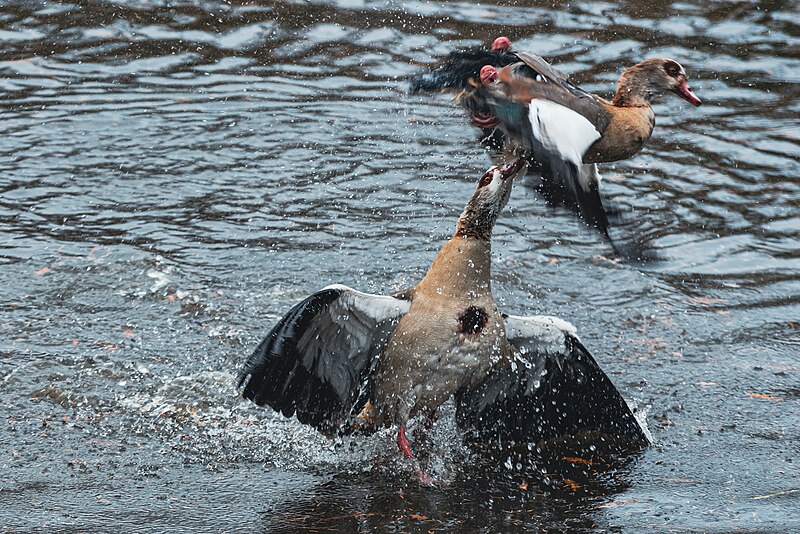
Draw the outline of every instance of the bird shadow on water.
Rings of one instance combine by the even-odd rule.
[[[526,532],[533,528],[566,528],[573,532],[592,529],[603,522],[603,508],[616,504],[614,497],[629,489],[628,475],[642,448],[596,436],[583,436],[572,441],[554,440],[545,444],[516,446],[470,445],[472,455],[468,461],[459,464],[446,480],[437,480],[430,486],[420,485],[410,469],[376,469],[367,473],[334,475],[315,487],[309,488],[300,499],[284,502],[262,513],[260,528],[265,532],[307,531],[312,532],[382,532],[403,531]]]

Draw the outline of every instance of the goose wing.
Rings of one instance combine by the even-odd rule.
[[[548,72],[538,63],[532,64],[547,74],[531,79],[528,63],[522,62],[499,69],[497,82],[477,91],[484,96],[472,100],[480,103],[479,113],[488,113],[500,119],[499,127],[515,145],[530,152],[533,165],[545,179],[543,194],[555,204],[563,203],[575,209],[588,225],[596,229],[610,241],[608,220],[599,192],[599,175],[595,164],[583,164],[583,156],[608,128],[611,118],[596,98],[559,77],[557,72]]]
[[[239,377],[239,384],[243,396],[259,405],[267,405],[289,417],[296,414],[299,421],[311,425],[326,434],[346,431],[365,404],[369,395],[367,379],[376,359],[399,320],[409,309],[410,301],[400,298],[363,293],[342,285],[332,285],[310,296],[296,305],[282,318],[251,355]]]
[[[609,234],[609,222],[599,191],[599,175],[595,165],[583,164],[582,159],[589,147],[600,138],[610,124],[611,118],[596,97],[569,82],[566,75],[551,65],[540,56],[531,53],[475,49],[453,52],[440,64],[428,72],[416,75],[409,80],[411,94],[438,91],[456,92],[456,101],[472,115],[474,125],[481,128],[480,143],[497,154],[503,154],[519,148],[532,151],[531,166],[544,178],[537,189],[552,205],[564,205],[574,210],[588,226],[596,229],[620,253]],[[480,71],[487,64],[499,69],[499,82],[486,88],[480,84]],[[476,122],[475,117],[483,117],[486,123]],[[501,120],[496,128],[494,117]]]
[[[574,326],[557,318],[544,316],[530,317],[507,316],[506,321],[507,340],[517,349],[512,359],[501,361],[477,388],[460,392],[457,398],[457,418],[461,425],[474,431],[479,438],[488,440],[497,439],[521,442],[533,442],[591,431],[599,431],[612,436],[626,438],[643,444],[648,442],[645,433],[619,392],[591,355],[576,337]]]
[[[530,72],[525,73],[526,76],[535,80],[537,79],[536,74],[538,74],[551,82],[567,85],[573,87],[567,80],[567,75],[554,67],[541,56],[527,52],[516,52],[516,57],[534,71],[532,76]]]

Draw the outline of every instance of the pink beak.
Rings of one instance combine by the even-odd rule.
[[[525,163],[527,159],[521,157],[510,164],[506,163],[499,169],[502,175],[502,179],[507,179],[515,173],[519,171]]]
[[[485,65],[480,72],[480,79],[482,84],[487,85],[492,82],[496,80],[498,76],[498,72],[496,68],[490,65]]]
[[[502,36],[495,39],[492,45],[492,51],[497,52],[507,51],[511,49],[511,41],[506,37]]]
[[[684,80],[680,87],[675,89],[675,93],[682,98],[690,103],[695,106],[700,106],[702,102],[691,90],[686,80]]]

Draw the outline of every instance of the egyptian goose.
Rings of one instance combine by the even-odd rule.
[[[433,71],[411,78],[411,93],[436,90],[456,91],[459,103],[471,113],[473,124],[483,129],[483,143],[495,149],[503,158],[521,149],[531,152],[530,166],[538,170],[542,178],[537,190],[552,204],[564,204],[575,209],[588,225],[595,228],[613,245],[608,231],[609,223],[599,193],[600,178],[595,164],[629,158],[640,151],[652,134],[656,119],[649,102],[667,92],[672,92],[696,106],[702,103],[689,87],[683,67],[672,59],[650,58],[625,70],[620,78],[616,93],[610,102],[586,92],[569,82],[566,76],[537,55],[511,51],[510,40],[498,37],[491,51],[481,50],[454,52]]]
[[[455,396],[458,423],[478,438],[532,442],[594,430],[646,444],[641,427],[617,390],[581,343],[572,324],[550,316],[522,317],[501,314],[493,299],[490,280],[490,239],[494,223],[509,197],[514,176],[523,172],[524,163],[521,157],[512,164],[487,170],[457,222],[455,234],[442,248],[424,278],[417,285],[392,296],[366,294],[342,285],[330,285],[297,304],[282,318],[251,355],[238,380],[244,397],[309,425],[330,436],[350,433],[367,418],[370,427],[398,425],[397,444],[406,457],[414,458],[404,427],[417,414],[432,416],[439,406]],[[421,482],[425,478],[414,460]]]

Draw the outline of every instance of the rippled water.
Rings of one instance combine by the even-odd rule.
[[[800,213],[800,32],[797,2],[576,2],[560,8],[549,2],[493,3],[347,0],[305,3],[167,0],[46,2],[10,0],[0,6],[0,285],[3,289],[0,316],[0,523],[6,530],[277,531],[292,529],[363,531],[592,531],[789,531],[800,528]],[[410,285],[424,273],[488,162],[461,114],[445,97],[407,97],[403,78],[455,48],[489,42],[499,34],[550,59],[586,88],[608,96],[622,68],[645,57],[664,55],[680,60],[705,105],[697,110],[674,98],[658,104],[655,137],[638,157],[603,168],[607,198],[634,211],[618,228],[621,233],[647,235],[664,261],[640,268],[608,261],[606,246],[568,215],[547,209],[526,187],[517,187],[495,236],[495,292],[505,311],[556,314],[577,324],[581,337],[626,396],[646,410],[656,445],[611,467],[594,463],[488,462],[463,447],[446,418],[433,430],[434,469],[444,481],[439,488],[419,488],[401,468],[389,433],[337,443],[235,398],[233,376],[262,335],[298,298],[335,281],[369,291],[386,292]]]

